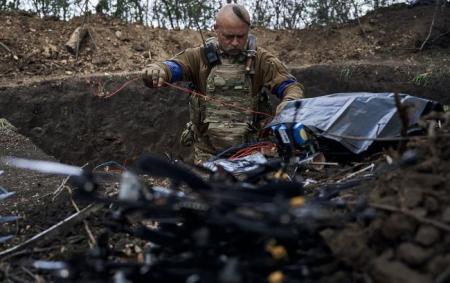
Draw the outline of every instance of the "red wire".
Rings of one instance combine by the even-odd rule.
[[[117,90],[112,93],[108,95],[104,96],[104,98],[109,98],[117,94],[118,93],[129,84],[132,82],[136,81],[137,80],[141,78],[139,77],[136,78],[131,80],[130,80],[121,85]]]
[[[238,151],[229,158],[231,160],[247,156],[251,154],[256,151],[261,151],[264,149],[269,149],[273,147],[274,145],[273,143],[269,142],[263,142],[265,143],[261,143],[244,148]]]
[[[252,113],[266,116],[271,118],[274,116],[267,113],[263,112],[256,111],[246,108],[234,105],[234,104],[227,103],[221,100],[213,98],[204,94],[173,84],[165,82],[163,84],[186,93],[206,99],[204,100],[209,100],[217,102],[225,106],[229,106],[229,107]],[[268,149],[273,148],[274,144],[270,142],[262,142],[264,143],[259,143],[242,149],[238,151],[233,155],[229,158],[230,160],[239,158],[247,156],[251,154],[256,151],[261,151],[266,148]],[[103,98],[109,98],[116,95],[118,93],[123,89],[129,84],[141,78],[138,77],[125,82],[120,87],[110,94]]]
[[[177,85],[166,82],[162,83],[168,86],[186,93],[192,94],[192,95],[204,98],[205,100],[209,100],[217,102],[225,106],[226,106],[248,112],[265,116],[272,118],[274,116],[268,113],[256,111],[246,108],[234,105],[234,104],[227,103],[221,100],[212,98],[212,97],[206,95]],[[115,91],[108,95],[104,96],[104,98],[109,98],[116,95],[118,93],[129,84],[141,78],[142,77],[138,77],[131,80],[127,81],[123,84],[117,89]]]
[[[164,84],[173,88],[193,95],[196,96],[204,98],[205,100],[209,100],[217,102],[225,106],[229,106],[229,107],[252,113],[262,115],[269,117],[273,117],[273,115],[268,114],[268,113],[256,111],[246,108],[234,105],[234,104],[227,103],[221,100],[212,98],[212,97],[206,95],[198,92],[196,92],[190,89],[185,88],[166,82],[164,82]]]
[[[234,104],[227,103],[221,100],[212,98],[212,97],[206,95],[192,90],[166,82],[162,83],[168,86],[186,93],[192,94],[192,95],[200,97],[206,100],[209,100],[217,102],[225,106],[226,106],[248,112],[265,116],[272,118],[274,116],[268,113],[256,111],[246,108],[234,105]],[[130,80],[123,83],[120,87],[110,94],[103,97],[104,98],[109,98],[116,95],[118,93],[123,89],[129,84],[141,78],[142,77],[137,77],[135,78]],[[251,152],[250,153],[246,153],[246,155],[250,154]],[[238,153],[240,152],[239,150]]]
[[[255,152],[261,152],[264,148],[268,148],[269,149],[271,147],[262,147],[258,148],[255,148],[251,149],[241,152],[240,153],[229,158],[231,160],[237,159],[240,158],[253,154]]]

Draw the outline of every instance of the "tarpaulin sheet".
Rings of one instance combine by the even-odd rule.
[[[374,138],[381,138],[396,137],[400,136],[401,126],[401,122],[398,116],[394,93],[375,93],[360,92],[356,93],[339,93],[313,98],[302,99],[290,101],[280,113],[273,120],[268,127],[283,123],[295,123],[300,122],[315,133],[327,138],[337,141],[352,152],[356,154],[363,152],[373,143],[373,140],[361,140],[345,138],[343,136],[351,137]],[[404,94],[400,94],[401,102],[408,105],[410,127],[416,123],[430,104],[436,105],[436,102],[429,100]]]

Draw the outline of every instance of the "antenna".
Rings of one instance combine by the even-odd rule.
[[[206,41],[205,40],[200,26],[198,20],[196,20],[197,28],[201,36],[202,41],[204,46],[206,45]]]

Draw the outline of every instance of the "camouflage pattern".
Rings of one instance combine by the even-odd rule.
[[[200,142],[196,142],[194,145],[194,161],[196,164],[206,161],[210,159],[214,156],[214,154],[209,152],[209,149],[203,147],[204,143]]]
[[[254,63],[255,73],[249,76],[245,72],[246,54],[244,53],[236,58],[226,59],[224,54],[218,49],[222,64],[213,67],[208,65],[203,52],[203,47],[186,49],[170,59],[181,66],[183,73],[182,80],[191,82],[195,91],[243,108],[267,113],[272,112],[266,96],[260,96],[262,90],[266,89],[269,94],[281,83],[292,78],[284,65],[280,60],[262,48],[258,48]],[[209,159],[214,154],[231,146],[255,140],[255,133],[261,121],[268,120],[267,116],[256,115],[229,106],[225,106],[215,101],[209,101],[197,96],[191,95],[189,103],[190,111],[190,121],[181,137],[181,144],[188,146],[194,145],[194,156],[196,161]],[[297,82],[288,86],[284,92],[282,102],[300,98],[303,96],[302,86]],[[157,63],[167,75],[167,80],[172,81],[172,75],[167,65],[163,63]],[[229,72],[228,67],[232,67],[233,71]],[[217,40],[213,38],[209,40]]]
[[[195,141],[195,137],[193,129],[193,124],[192,122],[188,122],[185,127],[180,137],[180,143],[185,146],[191,146],[193,145]]]
[[[252,139],[254,133],[252,125],[254,116],[252,112],[238,109],[229,106],[234,104],[240,108],[254,110],[258,101],[257,96],[251,95],[251,78],[245,69],[245,63],[246,57],[243,55],[231,59],[221,58],[221,64],[213,67],[207,79],[206,92],[207,96],[211,98],[203,101],[200,99],[194,99],[191,111],[193,118],[200,120],[200,125],[204,125],[203,131],[198,131],[194,138],[197,144],[194,149],[194,153],[195,159],[205,161],[215,153],[219,151],[235,145],[245,143]]]
[[[240,55],[240,58],[226,59],[222,59],[222,63],[214,67],[207,79],[207,95],[212,99],[205,102],[205,115],[204,122],[208,124],[207,134],[214,149],[223,149],[238,144],[246,142],[250,131],[253,115],[250,111],[245,111],[240,109],[246,109],[251,110],[255,109],[255,98],[251,94],[251,79],[245,69],[245,57]],[[229,105],[237,105],[239,109],[231,107]]]
[[[206,80],[206,95],[212,99],[202,99],[198,97],[191,97],[190,102],[190,108],[191,122],[186,125],[186,128],[181,137],[182,144],[188,146],[194,144],[194,157],[196,161],[205,161],[210,158],[213,154],[232,146],[250,141],[254,133],[252,125],[254,121],[254,116],[251,110],[255,110],[259,100],[257,95],[252,95],[252,79],[246,70],[246,64],[247,55],[244,53],[241,55],[229,58],[221,57],[221,64],[214,66],[209,73]],[[214,37],[207,41],[216,44]],[[239,109],[229,106],[236,105]],[[239,110],[241,109],[248,109],[249,111]]]

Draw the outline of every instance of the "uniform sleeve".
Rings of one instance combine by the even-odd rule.
[[[201,62],[201,58],[200,47],[196,48],[189,48],[179,53],[172,58],[157,64],[162,67],[167,75],[167,80],[171,82],[176,81],[196,81],[199,71]]]
[[[287,86],[284,91],[284,95],[281,101],[277,107],[276,110],[276,114],[278,114],[286,105],[288,101],[299,99],[304,97],[302,84],[297,83],[292,83]]]
[[[263,49],[260,53],[257,59],[256,69],[257,75],[257,80],[260,80],[260,84],[266,87],[282,101],[275,112],[279,112],[285,105],[289,101],[302,98],[304,97],[303,91],[303,87],[296,79],[296,78],[289,73],[285,65],[277,58],[269,52]]]

